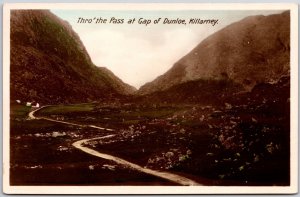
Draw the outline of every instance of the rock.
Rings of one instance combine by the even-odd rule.
[[[240,171],[244,170],[244,166],[240,166],[239,168],[239,172]]]
[[[191,155],[192,153],[192,151],[188,149],[186,152],[187,155]]]
[[[21,139],[21,136],[16,136],[15,140],[16,138],[16,140]]]
[[[252,117],[251,121],[252,119],[252,122],[257,123],[257,120],[256,119]]]
[[[168,152],[164,155],[168,158],[170,158],[174,156],[174,153],[172,152]]]
[[[70,150],[68,148],[63,146],[59,146],[57,150],[61,151],[65,151]]]
[[[203,115],[198,119],[202,122],[204,120],[205,116]]]
[[[225,109],[230,110],[228,109],[232,109],[232,105],[228,103],[225,103]]]
[[[64,132],[53,132],[52,135],[52,137],[59,137],[64,136],[67,134]]]
[[[181,130],[180,128],[180,133],[184,134],[185,133],[185,129],[183,127]]]
[[[26,169],[41,169],[43,167],[40,165],[37,165],[33,166],[25,166]]]
[[[150,164],[154,163],[156,161],[154,160],[150,158],[149,158],[147,163]]]
[[[267,152],[268,151],[271,155],[273,153],[275,149],[274,146],[273,142],[272,142],[266,145]]]
[[[226,139],[225,138],[223,134],[221,134],[218,139],[219,139],[220,142],[222,142]]]
[[[89,165],[89,170],[94,170],[94,166],[93,165]]]
[[[42,135],[38,133],[34,134],[35,137],[41,137]]]
[[[115,166],[114,165],[104,164],[102,167],[102,169],[108,169],[112,171],[115,171]]]
[[[230,120],[230,124],[235,125],[233,126],[237,125],[237,122]]]
[[[179,161],[181,162],[187,159],[187,156],[183,155],[182,155],[180,156],[179,157]]]

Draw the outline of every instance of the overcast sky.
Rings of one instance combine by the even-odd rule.
[[[121,11],[61,10],[50,10],[56,15],[70,23],[75,31],[80,37],[95,65],[106,67],[125,82],[137,88],[161,75],[171,68],[173,64],[190,51],[204,39],[213,33],[232,23],[251,15],[267,15],[275,13],[280,13],[283,11],[186,11]],[[157,24],[153,24],[153,21],[158,18],[165,19],[163,18],[176,19],[178,18],[187,20],[187,25],[162,24],[162,20]],[[219,19],[218,23],[214,26],[208,24],[204,25],[188,24],[190,18],[211,19]],[[99,18],[108,19],[106,24],[84,23],[77,23],[79,17],[87,19]],[[124,24],[108,24],[112,16],[118,19],[124,19]],[[152,24],[146,25],[137,23],[140,18],[152,20]],[[137,18],[134,24],[128,24],[127,21],[133,18]]]

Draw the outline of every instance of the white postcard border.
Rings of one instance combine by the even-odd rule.
[[[3,192],[9,194],[277,194],[298,193],[298,5],[291,3],[258,3],[232,4],[228,3],[216,4],[190,3],[138,3],[95,3],[88,4],[76,3],[72,4],[66,3],[14,3],[10,4],[4,4],[3,9],[3,162]],[[9,186],[9,146],[10,132],[9,121],[9,98],[10,94],[9,90],[10,78],[9,68],[10,64],[10,10],[15,9],[55,9],[104,10],[196,10],[278,10],[290,10],[291,22],[291,62],[291,115],[290,119],[291,123],[290,144],[291,152],[290,179],[290,186],[264,186],[260,187],[252,186],[158,186]]]

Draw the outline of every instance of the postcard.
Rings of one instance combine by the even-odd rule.
[[[142,3],[54,4],[31,3],[27,4],[4,4],[3,49],[3,191],[8,194],[286,194],[298,193],[298,8],[296,4],[258,4]]]

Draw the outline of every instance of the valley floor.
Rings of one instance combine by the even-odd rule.
[[[10,184],[15,185],[180,185],[185,183],[137,170],[121,163],[101,158],[87,153],[82,150],[90,150],[122,159],[139,166],[143,169],[160,173],[165,172],[183,179],[203,185],[289,185],[289,133],[282,133],[287,130],[286,120],[281,115],[273,116],[265,116],[261,113],[254,112],[248,113],[251,105],[243,106],[233,106],[227,102],[224,106],[181,104],[159,105],[155,104],[150,105],[131,103],[122,104],[114,103],[90,103],[86,104],[48,106],[32,114],[30,108],[20,105],[11,105]],[[73,144],[81,140],[82,151]]]

